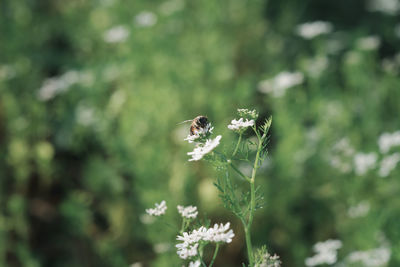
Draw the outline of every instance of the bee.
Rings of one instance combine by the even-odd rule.
[[[201,133],[207,133],[209,130],[211,125],[210,124],[207,117],[205,116],[200,115],[191,120],[187,120],[180,123],[180,124],[182,123],[191,122],[190,131],[190,135],[198,135]]]

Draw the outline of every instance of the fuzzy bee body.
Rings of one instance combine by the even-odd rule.
[[[203,132],[208,130],[209,124],[208,118],[204,116],[200,115],[193,119],[192,124],[191,122],[190,133],[192,135],[196,135],[200,132]]]

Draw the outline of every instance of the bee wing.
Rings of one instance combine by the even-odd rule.
[[[177,124],[178,125],[189,122],[192,122],[194,120],[186,120],[184,121],[183,121]]]

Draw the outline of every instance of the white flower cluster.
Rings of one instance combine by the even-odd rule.
[[[153,216],[159,216],[165,214],[165,213],[167,209],[166,203],[164,200],[160,202],[160,204],[155,203],[155,208],[146,209],[146,213]]]
[[[248,117],[252,119],[257,119],[259,114],[258,113],[255,109],[251,110],[245,109],[237,109],[237,111],[239,115],[239,116],[244,117]]]
[[[142,27],[150,27],[156,24],[157,22],[157,17],[153,12],[147,11],[143,11],[136,15],[135,18],[135,22],[137,26]]]
[[[394,153],[394,154],[386,156],[382,159],[380,163],[380,167],[378,173],[380,177],[385,177],[389,175],[391,171],[393,171],[396,167],[398,163],[399,161],[400,163],[400,153]]]
[[[381,39],[377,36],[368,36],[366,37],[361,38],[357,41],[357,45],[359,49],[364,50],[374,50],[378,49],[381,43]]]
[[[218,146],[222,137],[223,136],[219,135],[214,139],[209,139],[203,144],[198,144],[192,152],[189,152],[186,154],[193,157],[188,161],[197,161],[203,158],[203,156],[207,154],[213,150],[214,148]]]
[[[338,170],[343,173],[349,173],[352,169],[351,159],[354,155],[355,151],[351,144],[349,139],[347,138],[342,138],[333,146],[331,154],[329,157],[330,163],[330,165]]]
[[[352,206],[348,209],[348,216],[351,218],[363,217],[363,216],[367,215],[370,209],[370,205],[368,201],[362,201],[356,205]]]
[[[66,92],[73,85],[79,83],[89,83],[94,79],[90,73],[81,72],[73,70],[71,70],[59,76],[47,79],[43,83],[38,93],[38,97],[40,101],[47,101],[53,98],[57,95]]]
[[[355,173],[360,176],[366,174],[369,170],[374,168],[376,164],[377,160],[377,155],[374,153],[357,153],[354,157],[354,161]]]
[[[183,242],[178,244],[176,246],[179,257],[183,259],[187,259],[196,256],[198,252],[197,250],[200,241],[213,242],[217,243],[219,242],[230,243],[234,235],[233,230],[229,229],[230,225],[229,222],[224,225],[220,223],[220,225],[216,224],[211,228],[207,228],[203,226],[196,230],[194,230],[190,233],[185,232],[181,235],[177,235],[177,239]]]
[[[196,133],[194,134],[190,134],[183,140],[190,142],[188,143],[192,143],[196,141],[196,140],[207,136],[207,134],[211,134],[214,128],[214,127],[211,126],[211,123],[209,123],[205,126],[207,127],[197,129]]]
[[[104,41],[108,43],[118,43],[123,42],[129,37],[130,33],[127,27],[123,25],[119,25],[111,28],[104,33],[103,36]]]
[[[236,131],[240,131],[254,125],[255,124],[254,120],[250,120],[246,119],[244,122],[243,118],[238,119],[240,120],[233,119],[235,120],[232,120],[230,125],[226,126],[231,130]]]
[[[389,133],[384,133],[379,137],[378,142],[379,148],[381,153],[388,153],[392,147],[399,146],[400,146],[400,131],[395,131],[397,132]]]
[[[339,240],[333,240],[329,239],[329,240],[323,242],[319,242],[314,245],[313,249],[316,253],[317,254],[312,257],[308,257],[305,261],[306,266],[314,266],[322,264],[334,264],[337,260],[337,250],[341,248],[343,243]]]
[[[267,252],[263,257],[263,261],[259,264],[255,264],[257,265],[254,267],[280,267],[281,265],[280,257],[278,255],[274,254],[273,256],[271,255]]]
[[[198,260],[194,262],[190,262],[188,266],[189,267],[200,267],[201,266],[201,262]]]
[[[181,215],[182,217],[187,218],[192,218],[192,219],[196,218],[198,214],[197,207],[195,206],[189,206],[185,207],[180,205],[177,206],[178,211]]]
[[[292,87],[303,83],[304,79],[304,75],[300,72],[289,72],[285,71],[280,73],[276,76],[270,79],[264,80],[258,83],[258,89],[261,93],[265,93],[272,94],[272,96],[277,97],[282,97],[286,92],[286,90]]]
[[[305,39],[312,39],[317,36],[322,34],[326,34],[332,32],[333,28],[332,24],[330,22],[320,21],[316,21],[314,22],[310,22],[298,25],[296,28],[296,32],[297,34]]]
[[[368,11],[375,12],[380,12],[389,15],[396,15],[400,10],[400,2],[396,0],[372,0],[368,1],[367,6]]]
[[[365,251],[355,251],[349,254],[347,258],[348,262],[353,263],[359,262],[362,266],[369,267],[377,267],[386,266],[390,258],[391,254],[390,248],[382,247]]]

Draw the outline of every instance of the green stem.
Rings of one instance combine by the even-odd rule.
[[[219,248],[219,243],[217,243],[215,249],[213,257],[209,265],[209,267],[212,267],[213,264],[217,255]]]
[[[241,134],[240,132],[239,137],[237,144],[233,153],[232,156],[233,158],[235,156],[237,152],[242,139],[242,132]]]
[[[185,229],[186,222],[184,221],[186,221],[183,217],[181,229],[180,232],[180,234],[184,234],[183,233]]]
[[[250,208],[248,220],[246,224],[244,225],[245,229],[245,233],[247,249],[249,261],[249,266],[254,266],[254,258],[252,245],[251,238],[251,228],[253,220],[255,209],[255,178],[258,167],[259,161],[260,153],[262,149],[262,139],[257,134],[258,140],[258,146],[255,160],[252,172],[252,175],[249,182],[250,184]]]

